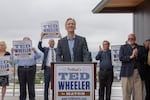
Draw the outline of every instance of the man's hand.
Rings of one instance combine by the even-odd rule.
[[[62,38],[61,33],[57,33],[59,39],[60,38],[61,39]]]
[[[136,49],[138,48],[134,49],[131,56],[130,55],[130,59],[136,58],[138,55],[138,49]]]
[[[14,52],[14,48],[11,48],[11,52],[13,53]]]
[[[138,49],[137,48],[133,50],[135,58],[136,57],[138,56]]]
[[[10,60],[7,61],[9,62],[7,63],[12,64],[12,61]]]
[[[100,45],[99,47],[99,51],[103,51],[103,49]]]
[[[45,33],[42,32],[41,35],[41,40],[42,40],[45,34]]]
[[[35,48],[32,48],[32,51],[35,52],[36,51]]]

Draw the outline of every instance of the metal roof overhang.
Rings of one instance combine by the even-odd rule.
[[[144,0],[103,0],[91,11],[94,13],[127,13],[134,12],[135,7],[142,3]]]

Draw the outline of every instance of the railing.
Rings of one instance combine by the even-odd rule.
[[[8,95],[13,96],[15,96],[19,94],[19,85],[17,71],[17,66],[14,66],[10,68],[9,82],[9,86],[7,86],[7,89],[11,90],[10,93],[11,91],[10,95],[7,91]],[[35,85],[36,90],[41,91],[38,95],[42,94],[40,93],[43,92],[42,95],[44,92],[43,93],[44,89],[44,72],[45,71],[41,70],[41,64],[37,64],[36,72]],[[114,70],[114,82],[113,86],[121,86],[119,79],[118,81],[119,77],[119,71],[118,67],[115,67]],[[99,86],[98,85],[99,80],[98,79],[98,75],[99,69],[97,66],[97,90]],[[0,88],[1,90],[1,86]]]
[[[10,68],[9,81],[9,86],[7,86],[7,89],[10,89],[8,90],[12,89],[12,91],[11,91],[13,96],[15,96],[16,90],[19,90],[19,84],[17,72],[17,66],[13,66]],[[36,71],[36,76],[35,80],[36,88],[40,89],[44,89],[44,84],[43,86],[44,82],[44,73],[42,69],[41,71],[41,65],[39,64],[37,64]]]

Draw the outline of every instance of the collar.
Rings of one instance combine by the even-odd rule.
[[[67,40],[74,40],[76,36],[75,37],[75,33],[74,36],[71,38],[68,37],[70,36],[67,36]]]
[[[108,50],[104,50],[104,52],[109,52],[110,50],[109,48]]]
[[[50,47],[49,47],[49,49],[55,49]]]
[[[137,48],[138,44],[136,43],[134,44],[135,46],[133,49]],[[125,44],[131,47],[132,48],[130,44]]]

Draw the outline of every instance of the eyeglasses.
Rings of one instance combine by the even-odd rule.
[[[128,40],[134,40],[134,38],[128,38]]]

